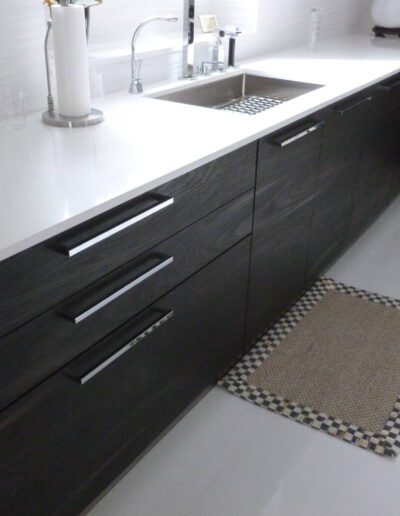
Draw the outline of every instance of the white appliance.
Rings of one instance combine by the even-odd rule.
[[[372,18],[375,25],[379,27],[390,28],[400,28],[400,0],[374,0],[372,7]]]

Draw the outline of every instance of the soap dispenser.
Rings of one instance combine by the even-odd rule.
[[[240,34],[242,34],[242,33],[239,27],[231,27],[226,29],[226,34],[229,38],[229,51],[228,64],[228,68],[232,69],[237,68],[236,61],[236,41]]]

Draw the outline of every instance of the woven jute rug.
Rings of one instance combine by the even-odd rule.
[[[221,385],[233,394],[299,422],[379,454],[394,457],[400,452],[400,301],[347,286],[323,277],[265,334],[254,348],[220,381]]]

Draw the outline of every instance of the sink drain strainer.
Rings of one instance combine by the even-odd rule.
[[[237,112],[246,114],[251,115],[255,115],[272,108],[283,103],[284,101],[280,99],[274,97],[254,96],[247,96],[241,99],[237,99],[221,105],[215,106],[215,108],[221,110]]]

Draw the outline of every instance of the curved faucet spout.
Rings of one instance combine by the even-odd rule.
[[[138,94],[143,93],[143,82],[141,78],[141,66],[144,59],[136,59],[136,46],[137,40],[143,28],[150,23],[156,21],[177,22],[179,17],[173,16],[157,16],[155,17],[147,18],[137,27],[133,35],[131,43],[131,83],[129,93],[134,94]]]

